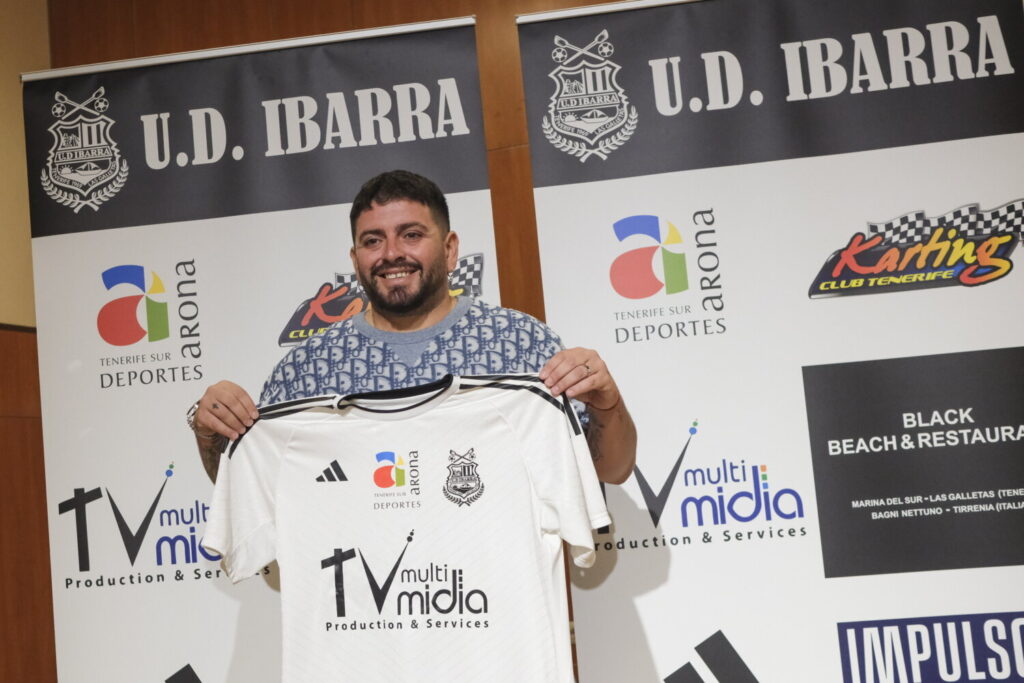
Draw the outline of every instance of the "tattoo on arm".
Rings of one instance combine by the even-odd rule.
[[[600,450],[600,441],[603,428],[600,418],[596,415],[594,411],[589,412],[590,419],[586,429],[586,438],[591,454],[593,463],[599,461],[603,456]]]
[[[217,434],[214,438],[206,439],[197,436],[197,442],[199,446],[201,458],[205,469],[211,481],[215,483],[218,470],[220,458],[227,445],[227,438]]]

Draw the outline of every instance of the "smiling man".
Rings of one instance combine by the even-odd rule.
[[[280,361],[264,385],[259,401],[262,405],[326,394],[347,394],[415,386],[435,380],[439,368],[453,375],[537,373],[555,395],[564,394],[585,404],[587,439],[600,480],[620,484],[631,474],[635,460],[636,430],[613,377],[597,352],[586,348],[563,349],[559,337],[543,323],[521,312],[450,294],[447,277],[458,261],[458,235],[450,229],[447,203],[441,190],[427,178],[405,171],[390,171],[367,181],[355,198],[350,213],[353,244],[350,254],[354,268],[371,307],[294,348]],[[188,413],[207,472],[213,480],[228,439],[238,439],[259,415],[250,394],[233,382],[222,381],[210,386]],[[501,368],[484,362],[480,351],[467,351],[464,342],[469,336],[481,339],[514,332],[516,349],[500,355]]]

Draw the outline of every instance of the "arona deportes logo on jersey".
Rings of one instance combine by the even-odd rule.
[[[97,329],[102,339],[112,346],[128,346],[147,338],[150,343],[169,338],[168,304],[164,301],[166,290],[160,276],[151,270],[148,274],[142,265],[120,265],[104,270],[101,276],[104,287],[109,291],[119,287],[132,293],[109,301],[99,311],[97,317]],[[145,325],[140,324],[139,304],[145,298],[144,313]]]
[[[379,488],[404,487],[406,483],[405,461],[401,456],[397,456],[393,451],[384,451],[376,453],[375,458],[378,463],[383,463],[374,471],[373,478],[375,485]]]
[[[642,242],[645,246],[631,249],[619,255],[611,264],[609,276],[612,287],[620,296],[631,299],[641,299],[650,297],[664,290],[666,294],[675,294],[686,291],[689,287],[686,255],[680,251],[683,241],[678,228],[670,222],[653,215],[633,215],[617,221],[613,224],[614,233],[619,242],[633,244]]]
[[[51,113],[57,119],[48,129],[53,139],[41,177],[42,188],[51,199],[78,212],[87,206],[98,212],[101,205],[120,192],[128,177],[128,163],[122,156],[110,132],[115,121],[104,114],[111,105],[102,86],[79,104],[61,92],[55,92]]]
[[[940,216],[927,217],[923,211],[908,213],[886,222],[868,224],[868,234],[855,233],[843,248],[831,254],[812,283],[809,293],[811,298],[913,290],[952,286],[975,287],[1002,279],[1011,272],[1013,264],[1010,258],[1018,242],[1024,239],[1024,199],[1019,199],[996,208],[982,211],[977,204],[962,206]]]
[[[617,77],[621,67],[609,59],[615,52],[607,31],[603,30],[581,48],[560,36],[554,36],[554,48],[551,54],[552,60],[558,65],[548,75],[556,84],[542,126],[545,137],[556,148],[584,162],[593,156],[606,160],[609,154],[628,141],[636,129],[638,117],[636,107],[630,105],[625,92],[618,84]]]

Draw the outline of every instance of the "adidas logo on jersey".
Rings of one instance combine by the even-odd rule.
[[[347,478],[337,460],[331,462],[329,467],[325,468],[322,474],[316,478],[316,482],[336,482],[347,481]]]

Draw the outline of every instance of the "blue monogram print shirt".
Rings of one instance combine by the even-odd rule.
[[[403,388],[436,380],[448,374],[461,375],[537,373],[551,356],[562,349],[561,340],[549,327],[525,313],[460,296],[454,309],[439,323],[423,330],[401,333],[378,330],[366,322],[364,312],[333,325],[325,333],[309,339],[286,354],[264,385],[260,398],[261,405],[327,394],[347,394]]]

